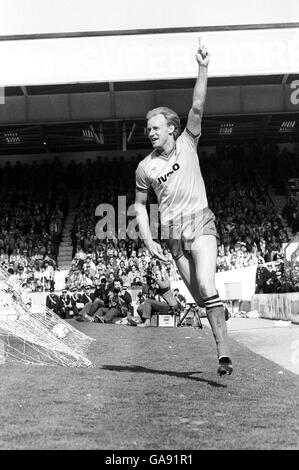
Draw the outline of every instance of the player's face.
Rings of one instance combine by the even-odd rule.
[[[173,126],[169,126],[164,115],[160,114],[152,117],[148,120],[147,125],[147,129],[148,135],[154,149],[163,149],[169,141],[169,140],[173,138]]]

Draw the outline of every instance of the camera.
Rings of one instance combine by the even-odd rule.
[[[148,286],[149,285],[153,284],[156,280],[153,268],[153,266],[149,265],[148,267],[145,275]]]

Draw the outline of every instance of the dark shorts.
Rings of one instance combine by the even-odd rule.
[[[179,222],[175,222],[171,221],[167,227],[164,226],[168,235],[164,240],[166,241],[167,245],[171,252],[174,260],[178,259],[185,254],[190,254],[191,246],[195,239],[203,235],[210,235],[217,236],[217,232],[215,224],[215,217],[213,213],[209,208],[205,208],[201,212],[191,216],[191,217]]]

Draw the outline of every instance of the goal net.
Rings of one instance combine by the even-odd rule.
[[[26,303],[26,292],[19,284],[9,277],[8,273],[0,265],[0,362],[19,362],[27,364],[50,365],[60,365],[72,367],[91,367],[92,363],[87,357],[87,351],[94,339],[81,332],[46,307],[45,312],[41,313],[32,312]]]

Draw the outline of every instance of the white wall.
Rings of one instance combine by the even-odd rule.
[[[42,85],[55,84],[143,80],[193,78],[198,75],[198,67],[194,55],[197,50],[199,32],[188,32],[111,36],[103,36],[5,41],[0,41],[1,70],[0,79],[0,86]],[[284,74],[297,74],[299,53],[298,28],[268,29],[205,31],[201,34],[202,41],[208,46],[212,58],[209,67],[209,77],[249,75]]]
[[[252,266],[224,272],[217,272],[215,277],[217,289],[222,300],[235,300],[250,301],[255,292],[256,266]],[[172,288],[178,288],[181,294],[185,296],[187,302],[191,303],[195,302],[189,291],[183,282],[184,281],[174,281],[172,284]]]

